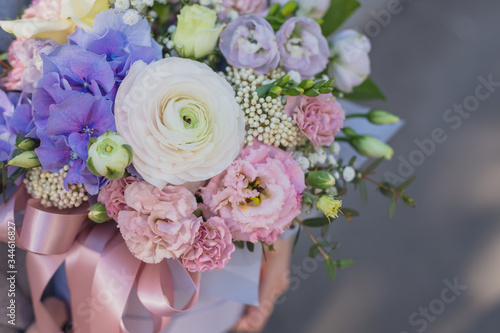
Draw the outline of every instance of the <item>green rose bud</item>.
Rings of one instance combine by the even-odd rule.
[[[107,215],[106,208],[102,203],[94,203],[96,204],[92,205],[90,211],[88,215],[89,219],[97,223],[103,223],[112,219],[112,218]]]
[[[333,198],[328,196],[322,196],[318,201],[316,205],[317,209],[325,214],[325,215],[330,221],[330,218],[337,218],[338,216],[339,211],[342,205],[342,201]]]
[[[31,151],[26,151],[15,157],[10,161],[9,161],[8,165],[13,166],[15,166],[27,169],[33,168],[37,167],[41,165],[37,155],[34,150],[29,150]]]
[[[381,141],[371,136],[363,135],[361,136],[357,136],[350,139],[351,145],[362,155],[372,158],[379,158],[383,157],[386,159],[390,160],[394,153],[393,149],[388,145]]]
[[[374,124],[381,125],[399,122],[400,118],[386,111],[382,110],[371,110],[367,115],[367,119],[372,123]]]
[[[121,136],[116,133],[111,131],[108,131],[98,138],[93,138],[90,140],[88,149],[89,155],[87,162],[88,169],[94,174],[99,176],[103,176],[109,179],[117,179],[122,178],[125,172],[125,168],[129,166],[132,160],[132,150],[130,146],[126,144],[125,140]]]
[[[176,50],[182,57],[196,59],[202,58],[212,52],[223,29],[224,25],[216,27],[217,13],[205,6],[198,5],[184,6],[179,15],[177,16],[178,20],[177,28],[172,39],[175,44]]]
[[[328,189],[335,185],[336,180],[334,176],[330,173],[325,171],[314,171],[309,173],[306,180],[307,184],[308,184],[313,187],[319,189]]]
[[[36,141],[32,139],[25,139],[17,145],[18,148],[24,151],[32,150],[36,148],[37,146],[37,141]]]

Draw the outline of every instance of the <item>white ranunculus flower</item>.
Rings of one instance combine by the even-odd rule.
[[[4,21],[0,21],[1,28],[7,32],[13,34],[18,38],[30,37],[34,36],[53,39],[59,43],[67,43],[67,37],[74,31],[76,26],[80,27],[87,30],[91,30],[95,16],[104,10],[109,9],[109,4],[108,0],[42,0],[37,4],[27,9],[22,18],[18,20]]]
[[[239,154],[244,136],[244,114],[235,100],[234,91],[227,82],[206,65],[192,60],[172,57],[148,65],[140,61],[136,62],[121,85],[116,98],[115,117],[118,132],[132,148],[134,153],[133,160],[134,167],[145,180],[162,189],[166,184],[180,185],[185,183],[206,180],[224,171]]]
[[[348,93],[352,92],[354,87],[358,86],[367,79],[371,71],[369,53],[371,49],[371,44],[368,38],[362,34],[352,29],[348,29],[334,35],[330,38],[331,48],[331,56],[333,59],[328,68],[328,74],[335,79],[335,84],[337,88],[344,92]]]

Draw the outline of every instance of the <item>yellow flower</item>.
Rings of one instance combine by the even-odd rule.
[[[318,201],[316,205],[317,209],[325,214],[325,215],[330,221],[330,218],[338,218],[338,214],[342,205],[342,201],[333,198],[328,196],[322,196]]]
[[[24,15],[23,19],[8,21],[0,21],[1,28],[7,32],[14,34],[17,38],[32,37],[50,38],[61,44],[67,43],[68,36],[74,31],[77,26],[90,31],[92,27],[95,16],[105,10],[109,9],[109,5],[108,0],[61,0],[60,4],[56,1],[46,0],[48,1],[41,1],[38,5],[40,8],[31,7],[29,10],[35,15]],[[54,15],[46,14],[50,11]]]

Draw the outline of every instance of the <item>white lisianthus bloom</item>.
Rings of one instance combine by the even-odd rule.
[[[62,44],[67,42],[67,36],[74,31],[76,26],[80,27],[86,30],[91,30],[95,16],[101,12],[109,8],[109,4],[108,0],[42,0],[29,7],[19,20],[4,21],[0,21],[1,28],[7,32],[14,34],[18,38],[22,38],[35,36],[43,38],[50,38]]]
[[[244,137],[244,115],[240,107],[235,101],[234,92],[229,83],[207,66],[201,63],[186,59],[172,57],[147,65],[140,61],[135,63],[120,87],[116,98],[115,115],[117,131],[134,150],[133,164],[138,173],[147,181],[159,188],[163,188],[166,184],[181,185],[186,183],[207,180],[224,171],[239,154]]]
[[[331,50],[331,56],[333,59],[329,65],[328,70],[328,74],[335,79],[334,83],[339,90],[348,93],[352,92],[354,87],[358,86],[367,79],[371,71],[369,53],[371,49],[371,44],[368,38],[364,35],[352,29],[348,29],[334,35],[330,38]]]

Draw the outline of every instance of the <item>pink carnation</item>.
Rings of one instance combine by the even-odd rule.
[[[131,210],[119,211],[117,220],[121,233],[130,251],[139,259],[147,263],[158,263],[166,258],[178,259],[190,251],[198,234],[202,218],[198,218],[193,214],[197,206],[196,199],[193,194],[181,186],[167,186],[162,190],[144,181],[137,181],[127,187],[124,195],[126,204]]]
[[[193,272],[211,270],[215,269],[220,270],[224,268],[226,264],[230,261],[232,253],[235,249],[229,228],[225,224],[224,220],[219,217],[211,217],[206,222],[202,223],[195,241],[191,250],[183,256],[182,261],[184,267]]]
[[[6,81],[5,79],[4,86],[6,90],[23,90],[28,93],[33,93],[37,82],[43,74],[43,62],[40,54],[50,54],[58,45],[56,42],[50,39],[30,38],[22,38],[14,41],[10,46],[8,60],[13,68],[9,73]]]
[[[231,11],[236,12],[240,15],[254,14],[256,15],[263,16],[267,15],[268,8],[267,4],[267,0],[222,0],[222,5],[224,9],[223,16],[228,16]]]
[[[205,204],[213,211],[225,220],[230,229],[234,239],[255,242],[261,241],[271,244],[290,226],[294,218],[300,214],[301,210],[302,192],[305,188],[304,174],[297,162],[289,154],[278,148],[260,144],[243,149],[242,157],[233,162],[226,171],[212,179],[207,186],[200,190]]]
[[[122,178],[117,180],[113,180],[99,192],[98,201],[105,205],[108,216],[109,216],[116,220],[120,211],[126,210],[130,210],[125,201],[125,190],[128,186],[134,182],[138,181],[139,179],[135,177],[130,177],[126,178]]]
[[[300,98],[289,97],[287,101],[287,107],[285,111],[288,115],[292,116],[305,136],[312,142],[313,146],[317,149],[319,145],[330,146],[334,141],[334,137],[343,127],[343,123],[345,119],[345,113],[339,102],[331,95],[321,95],[317,97],[311,97],[303,96]]]
[[[35,19],[39,21],[56,21],[60,19],[61,0],[35,0],[31,3],[30,7],[26,9],[24,13],[21,17],[23,19]]]

